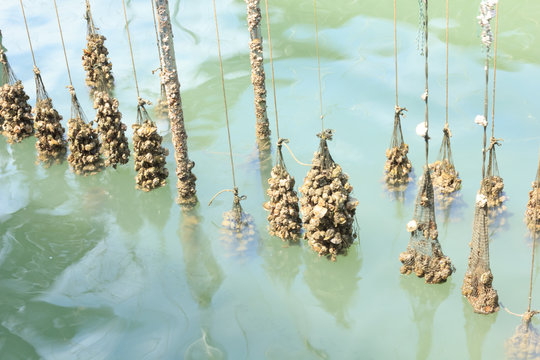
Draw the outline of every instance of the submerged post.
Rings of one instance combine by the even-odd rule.
[[[196,194],[196,178],[191,171],[194,166],[194,162],[188,159],[187,136],[184,124],[184,120],[180,92],[180,86],[176,64],[172,28],[171,24],[168,4],[168,0],[154,0],[156,5],[157,19],[162,55],[162,69],[161,73],[162,81],[165,87],[167,98],[169,118],[171,123],[172,139],[175,154],[178,196],[177,201],[180,205],[193,206],[198,202]]]
[[[269,139],[270,135],[269,123],[267,115],[266,104],[265,71],[264,72],[263,56],[262,37],[260,29],[261,13],[259,5],[259,0],[245,0],[247,4],[247,15],[248,27],[250,34],[250,41],[249,46],[250,50],[251,76],[251,80],[254,90],[254,96],[256,123],[256,133],[257,141],[259,142]]]

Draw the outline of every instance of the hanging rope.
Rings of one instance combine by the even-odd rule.
[[[161,72],[162,63],[161,65],[162,60],[162,56],[161,54],[159,37],[156,19],[155,11],[154,0],[150,0],[152,6],[152,10],[153,20],[156,38],[156,42],[158,54],[158,57],[160,61],[160,65],[159,69]]]
[[[31,40],[29,30],[23,5],[22,0],[19,0],[22,12],[26,30],[27,35],[30,47],[32,57],[35,70],[37,67],[36,62]]]
[[[122,0],[123,9],[125,21],[126,30],[129,44],[130,54],[132,65],[133,74],[134,78],[138,101],[141,102],[140,94],[139,89],[137,78],[135,65],[132,46],[130,34],[129,30],[128,21],[125,3],[125,0]]]
[[[278,144],[280,138],[279,131],[278,114],[277,109],[276,90],[275,85],[274,66],[273,64],[272,45],[270,27],[270,23],[268,7],[268,0],[265,0],[266,19],[267,23],[267,29],[269,44],[269,51],[271,67],[271,77],[273,93],[274,107],[275,113],[276,129],[276,133],[278,140]]]
[[[394,8],[394,52],[395,74],[395,108],[397,109],[399,108],[398,101],[398,72],[397,51],[397,8],[396,4],[397,0],[394,0],[394,4],[393,2]]]
[[[425,8],[425,12],[424,25],[425,29],[424,33],[425,37],[424,49],[425,63],[425,92],[423,97],[425,102],[425,128],[426,128],[424,137],[425,141],[426,157],[426,166],[428,166],[429,141],[429,134],[428,136],[429,129],[428,106],[428,98],[429,94],[428,89],[428,0],[423,0]]]
[[[320,114],[321,122],[321,131],[324,132],[324,122],[323,107],[322,90],[321,71],[320,62],[319,49],[318,34],[318,30],[317,11],[316,0],[314,0],[313,4],[314,4],[315,29],[316,43],[316,50],[318,69],[319,94],[320,106],[320,110],[321,116]]]
[[[62,29],[61,26],[57,7],[56,0],[53,0],[55,8],[56,15],[59,29],[61,40],[64,56],[67,70],[69,79],[70,85],[73,86],[71,75],[68,62],[63,35]]]
[[[492,108],[492,121],[491,136],[493,139],[494,135],[494,128],[495,120],[494,122],[495,110],[495,105],[496,83],[496,77],[497,55],[497,47],[498,25],[498,18],[499,10],[498,12],[499,3],[497,0],[496,7],[495,26],[494,45],[494,49],[493,72],[493,85]]]
[[[446,58],[445,81],[445,128],[448,129],[448,113],[449,103],[448,99],[449,81],[449,0],[447,0],[446,3]]]

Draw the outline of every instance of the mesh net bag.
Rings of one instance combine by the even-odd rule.
[[[64,136],[65,130],[61,124],[62,116],[53,108],[52,101],[45,89],[39,69],[34,68],[37,95],[36,99],[34,122],[35,133],[37,141],[35,145],[38,153],[38,160],[47,166],[55,162],[60,163],[65,159],[67,151],[67,142]]]
[[[104,163],[100,152],[101,146],[98,135],[97,130],[92,127],[93,122],[88,123],[72,87],[70,89],[72,98],[71,117],[68,122],[68,140],[70,153],[68,157],[68,161],[73,171],[78,175],[94,175],[103,169]]]
[[[304,184],[299,189],[302,194],[301,203],[302,221],[306,231],[304,235],[312,249],[322,256],[329,256],[334,262],[337,255],[344,252],[350,247],[357,235],[355,227],[355,212],[359,201],[350,196],[353,188],[348,181],[348,175],[343,172],[341,166],[335,163],[331,156],[328,148],[327,141],[332,139],[332,130],[326,130],[316,136],[321,138],[319,149],[314,155],[311,168],[304,180]]]
[[[522,322],[516,329],[516,331],[512,337],[507,340],[505,344],[506,350],[506,355],[508,360],[535,359],[540,359],[540,335],[538,331],[530,322],[531,317],[537,312],[528,312],[524,314]]]
[[[168,103],[166,95],[165,85],[162,83],[161,85],[160,96],[156,103],[154,107],[154,112],[156,117],[164,119],[168,118]]]
[[[22,82],[17,80],[5,54],[0,46],[0,59],[2,75],[2,83],[0,89],[0,124],[2,132],[7,138],[9,143],[14,143],[19,142],[25,138],[34,134],[33,120],[31,112],[31,107],[27,102],[29,98],[25,92]]]
[[[451,133],[448,127],[446,125],[443,131],[443,138],[438,158],[438,160],[428,166],[432,174],[432,181],[436,197],[443,209],[448,208],[455,199],[457,193],[461,188],[461,184],[462,180],[459,177],[459,173],[456,171],[452,156],[451,146],[450,141]]]
[[[86,3],[86,13],[85,17],[87,22],[87,47],[83,51],[82,61],[83,67],[86,72],[86,84],[90,89],[91,94],[99,90],[111,91],[114,86],[114,78],[112,74],[112,65],[108,56],[108,51],[104,43],[107,38],[96,31],[99,29],[94,26],[94,24],[88,0]]]
[[[489,254],[488,213],[488,201],[481,188],[477,196],[476,200],[472,239],[470,243],[470,252],[467,269],[462,287],[462,293],[467,299],[472,306],[474,311],[478,313],[487,314],[495,312],[499,309],[497,292],[492,288],[493,275],[490,269]]]
[[[504,188],[503,180],[500,176],[496,158],[495,145],[500,145],[499,139],[491,138],[491,143],[488,148],[488,166],[486,176],[483,181],[481,193],[486,196],[488,206],[491,212],[492,209],[497,210],[497,209],[504,210],[504,208],[500,207],[506,198],[503,192]]]
[[[455,270],[449,258],[443,254],[438,238],[438,232],[435,218],[434,195],[433,187],[431,177],[428,166],[425,166],[423,175],[420,181],[418,194],[416,200],[413,218],[407,225],[407,229],[411,234],[410,240],[406,251],[400,254],[399,259],[403,264],[400,270],[402,274],[409,274],[413,272],[419,277],[424,277],[426,283],[432,284],[445,282],[447,279]]]
[[[223,218],[221,232],[221,239],[224,243],[230,255],[244,255],[252,245],[257,244],[257,236],[253,217],[243,211],[240,201],[245,199],[245,196],[238,196],[238,188],[233,189],[234,197],[232,209],[223,213]]]
[[[103,148],[103,153],[105,157],[105,166],[111,166],[115,168],[119,164],[126,164],[129,160],[130,151],[125,133],[127,126],[121,121],[122,115],[118,110],[119,103],[117,99],[111,96],[106,91],[98,91],[94,93],[94,102],[93,106],[97,110],[96,115],[96,120],[98,127],[98,132],[100,135]]]
[[[140,101],[137,110],[137,121],[133,126],[133,142],[135,169],[138,172],[135,178],[136,182],[136,188],[146,191],[149,191],[165,185],[169,173],[166,167],[166,156],[168,156],[169,150],[162,147],[162,137],[158,133],[156,124],[150,118],[144,106],[145,101]]]
[[[539,165],[535,181],[532,184],[532,188],[529,192],[529,199],[527,204],[527,208],[525,214],[525,221],[528,227],[532,232],[536,233],[540,233],[540,162]]]
[[[285,166],[282,155],[282,147],[281,142],[288,140],[280,139],[277,149],[277,161],[271,172],[271,176],[268,180],[269,187],[267,190],[267,194],[271,199],[262,206],[271,213],[266,217],[269,222],[269,231],[270,235],[279,237],[284,241],[297,241],[301,233],[302,225],[299,213],[298,196],[294,189],[295,179],[290,175]]]
[[[409,146],[404,142],[401,125],[401,117],[406,109],[404,108],[396,107],[394,122],[394,126],[390,146],[386,151],[385,174],[385,180],[387,184],[391,189],[400,190],[404,190],[404,189],[411,179],[409,175],[412,168],[411,162],[407,157]]]

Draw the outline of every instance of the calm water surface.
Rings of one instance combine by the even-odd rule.
[[[416,188],[410,185],[403,203],[395,200],[382,187],[384,155],[392,131],[394,96],[392,1],[319,1],[321,59],[326,125],[337,132],[330,146],[333,157],[349,174],[360,204],[357,213],[361,239],[335,263],[319,258],[305,245],[287,247],[267,234],[264,203],[268,168],[260,165],[254,137],[254,121],[244,1],[236,0],[217,1],[238,186],[247,199],[242,205],[255,219],[256,233],[249,245],[239,248],[220,233],[221,214],[231,208],[231,194],[222,195],[210,208],[206,204],[215,192],[231,186],[231,179],[211,1],[170,1],[191,157],[195,160],[200,205],[193,214],[184,214],[175,203],[175,178],[164,188],[146,194],[135,189],[133,163],[87,178],[73,175],[66,163],[46,169],[35,165],[34,137],[12,146],[0,137],[0,354],[6,359],[504,359],[504,341],[512,336],[520,320],[503,311],[491,316],[475,315],[459,291],[467,264],[475,198],[481,175],[481,129],[472,120],[483,111],[483,55],[476,20],[478,1],[456,0],[451,3],[450,66],[450,121],[454,159],[463,180],[462,199],[449,213],[438,212],[439,240],[458,270],[446,284],[428,286],[415,276],[400,276],[398,256],[409,243],[405,225],[411,219]],[[531,246],[522,220],[531,183],[536,172],[540,139],[537,86],[540,76],[539,1],[530,0],[518,2],[502,1],[500,6],[496,122],[496,136],[505,140],[497,155],[509,202],[504,225],[492,229],[491,264],[501,301],[514,312],[526,311]],[[312,1],[270,1],[281,136],[291,138],[291,146],[301,160],[308,163],[318,144],[319,118]],[[402,125],[417,178],[424,158],[423,140],[414,134],[415,125],[423,120],[423,60],[416,48],[418,9],[416,0],[398,1],[400,104],[410,109]],[[70,111],[70,98],[65,86],[68,82],[51,0],[26,0],[26,8],[37,61],[46,86],[66,124]],[[136,98],[120,1],[92,1],[96,24],[106,36],[116,82],[116,95],[128,127],[135,122]],[[430,77],[431,161],[435,160],[440,145],[444,116],[444,5],[442,1],[430,4]],[[127,3],[142,96],[154,100],[159,94],[159,78],[150,71],[159,67],[149,1],[135,0]],[[18,2],[0,2],[0,25],[11,64],[34,102],[35,94],[31,58]],[[95,115],[86,89],[80,58],[85,42],[84,1],[58,1],[74,83],[89,119]],[[300,184],[307,170],[286,155],[287,166]],[[538,304],[540,294],[535,287],[532,306]],[[168,158],[169,169],[174,175],[174,159]],[[269,99],[269,117],[273,118],[273,106]],[[172,150],[170,134],[164,144]]]

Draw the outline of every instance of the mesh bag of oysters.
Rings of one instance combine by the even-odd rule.
[[[462,181],[459,177],[459,173],[456,171],[452,156],[450,140],[451,132],[446,124],[443,130],[443,139],[440,150],[438,160],[431,164],[429,166],[432,175],[432,181],[436,197],[442,209],[448,208],[456,197],[457,193],[461,188]]]
[[[95,27],[90,9],[90,5],[88,1],[86,3],[86,13],[85,17],[87,21],[87,47],[83,51],[82,61],[83,67],[86,72],[86,84],[90,89],[91,94],[101,89],[105,89],[109,92],[114,86],[114,78],[112,74],[112,65],[108,56],[108,51],[104,43],[107,38],[97,32],[98,28]]]
[[[401,125],[401,117],[406,108],[396,107],[394,119],[394,126],[390,144],[390,147],[386,150],[385,175],[385,181],[391,190],[404,190],[411,179],[410,174],[412,167],[411,163],[407,156],[409,147],[404,141]]]
[[[232,192],[234,193],[234,197],[232,209],[223,213],[223,218],[221,230],[221,239],[224,243],[230,254],[234,256],[239,255],[243,255],[257,243],[257,236],[253,217],[243,211],[240,201],[245,199],[245,196],[238,196],[238,190],[236,187]]]
[[[488,164],[486,176],[483,180],[482,189],[482,194],[486,196],[490,219],[493,219],[504,212],[507,208],[502,204],[506,199],[504,192],[504,183],[499,173],[495,150],[495,145],[500,145],[500,139],[491,138],[491,142],[488,148]]]
[[[93,122],[88,123],[79,103],[75,93],[72,87],[70,87],[72,102],[71,117],[68,122],[68,140],[70,153],[68,157],[68,161],[74,172],[78,175],[93,175],[102,170],[104,166],[104,162],[100,153],[101,147],[97,131],[93,126]]]
[[[331,156],[328,148],[327,141],[332,139],[333,131],[328,129],[316,135],[321,139],[319,149],[314,154],[311,168],[305,178],[303,184],[299,189],[303,196],[300,201],[303,225],[305,229],[304,237],[313,250],[321,256],[328,256],[334,262],[337,255],[345,252],[351,245],[357,236],[355,226],[355,214],[358,201],[350,195],[353,189],[348,180],[348,175],[343,172],[341,166],[335,163]]]
[[[165,85],[162,83],[161,85],[160,96],[156,103],[154,107],[154,113],[156,117],[164,119],[168,118],[168,103],[166,95]]]
[[[94,93],[94,102],[93,106],[97,110],[96,115],[96,120],[98,127],[98,132],[101,138],[103,154],[105,157],[105,166],[111,166],[115,169],[118,164],[126,164],[129,160],[130,152],[127,139],[125,132],[127,128],[125,124],[121,121],[122,115],[118,110],[119,103],[117,99],[111,96],[105,91],[98,91]]]
[[[136,188],[141,190],[148,191],[165,185],[169,173],[166,167],[166,156],[168,156],[169,150],[162,147],[162,137],[158,133],[156,124],[150,118],[144,106],[147,102],[139,98],[139,103],[137,109],[137,121],[133,126],[133,142],[135,169],[138,172],[135,178],[136,182]]]
[[[525,214],[525,221],[529,230],[535,233],[540,233],[540,162],[539,165],[535,181],[532,184],[532,188],[529,192],[529,199],[527,204],[527,208]]]
[[[19,142],[25,138],[34,134],[33,118],[31,112],[31,107],[27,102],[29,98],[25,91],[21,81],[17,80],[5,54],[0,46],[0,60],[2,72],[2,83],[0,89],[0,122],[1,132],[6,136],[9,143],[14,143]]]
[[[271,176],[268,180],[269,186],[266,193],[271,199],[262,206],[270,213],[267,218],[269,225],[269,231],[270,235],[279,237],[284,241],[290,241],[294,242],[298,240],[301,234],[302,224],[299,214],[298,196],[294,189],[295,179],[290,175],[285,166],[282,154],[282,143],[289,141],[286,139],[279,139],[277,147],[277,159],[276,164],[272,169]]]
[[[540,335],[537,329],[531,325],[531,317],[536,314],[536,310],[531,312],[526,312],[523,316],[522,323],[517,327],[513,336],[507,340],[505,344],[506,350],[506,355],[508,360],[535,359],[540,359]]]
[[[490,269],[489,252],[488,213],[488,201],[481,189],[476,198],[475,212],[474,217],[472,239],[470,243],[470,253],[468,261],[468,268],[465,275],[462,287],[462,293],[467,299],[476,313],[487,314],[495,312],[499,310],[498,297],[497,291],[492,287],[493,275]]]
[[[35,145],[38,153],[38,160],[47,166],[55,162],[60,163],[65,159],[67,151],[67,142],[64,136],[65,130],[61,124],[62,116],[53,108],[52,101],[45,89],[39,69],[34,67],[36,87],[36,104],[34,110],[35,115],[34,120],[35,135],[37,140]]]
[[[419,277],[424,277],[426,283],[432,284],[445,282],[447,279],[455,270],[449,258],[443,254],[438,238],[438,232],[435,217],[434,198],[434,194],[432,182],[428,166],[425,166],[423,175],[420,181],[418,194],[416,200],[413,218],[407,225],[407,229],[411,234],[408,246],[406,250],[400,254],[399,259],[402,264],[400,272],[407,275],[413,272]]]

